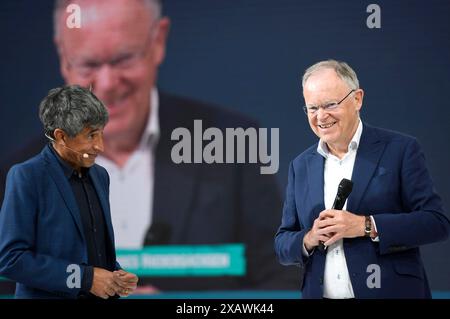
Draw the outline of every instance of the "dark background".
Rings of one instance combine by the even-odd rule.
[[[286,186],[288,162],[316,140],[302,111],[301,76],[306,67],[320,60],[331,58],[347,61],[356,71],[365,94],[361,118],[370,124],[404,132],[416,136],[424,149],[429,169],[446,208],[450,208],[450,151],[448,147],[450,116],[450,40],[450,0],[380,1],[360,1],[240,0],[165,0],[164,12],[173,19],[166,60],[160,71],[159,86],[167,91],[219,104],[242,112],[259,120],[262,126],[280,128],[280,169],[278,174],[281,190]],[[0,62],[0,137],[1,157],[6,156],[42,131],[37,115],[38,104],[50,88],[63,84],[59,73],[57,56],[52,41],[52,0],[2,0],[0,4]],[[433,291],[450,291],[450,241],[423,247],[422,252]],[[381,29],[370,29],[366,26],[367,6],[376,2],[381,8]]]

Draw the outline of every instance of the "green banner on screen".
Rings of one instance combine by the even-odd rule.
[[[117,259],[123,268],[138,275],[167,277],[174,276],[222,276],[226,275],[237,276],[241,276],[245,275],[246,264],[245,261],[245,249],[243,244],[229,244],[227,245],[174,245],[146,247],[142,249],[117,249]]]

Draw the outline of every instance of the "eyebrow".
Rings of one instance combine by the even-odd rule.
[[[92,129],[87,132],[87,134],[90,134],[95,133],[101,130],[98,128],[94,128],[96,129]]]
[[[338,103],[337,102],[336,100],[332,101],[334,100],[328,100],[324,102],[319,104],[307,104],[307,106],[312,106],[317,107],[323,105],[334,103]]]
[[[105,63],[104,59],[87,55],[85,55],[81,54],[81,55],[75,58],[71,59],[71,62],[76,64],[80,64],[93,66]],[[130,48],[121,48],[123,49],[118,49],[116,53],[112,55],[112,57],[105,62],[107,63],[111,63],[133,54],[136,49]]]

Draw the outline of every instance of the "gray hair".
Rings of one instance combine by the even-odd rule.
[[[311,75],[316,72],[320,70],[327,69],[332,69],[335,71],[339,78],[346,82],[350,89],[355,89],[353,90],[359,89],[359,82],[356,74],[354,70],[346,63],[341,61],[338,61],[331,59],[322,61],[315,64],[306,69],[302,79],[302,87],[304,88],[306,82]]]
[[[54,38],[56,38],[60,35],[59,29],[60,17],[62,12],[64,12],[69,4],[73,3],[73,0],[55,0],[53,15]],[[162,14],[162,0],[140,0],[145,6],[148,10],[151,16],[154,20],[158,20]]]
[[[99,128],[105,126],[109,118],[107,110],[103,103],[89,90],[77,85],[69,85],[58,88],[51,89],[48,94],[41,102],[39,108],[39,117],[44,127],[45,133],[54,138],[53,133],[55,129],[61,129],[71,137],[76,137],[85,127]]]

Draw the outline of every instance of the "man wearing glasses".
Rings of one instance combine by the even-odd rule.
[[[157,0],[58,0],[54,12],[54,39],[60,59],[60,70],[66,83],[89,87],[108,109],[109,121],[104,130],[104,153],[97,158],[97,163],[106,168],[111,180],[110,195],[112,220],[115,232],[116,248],[140,249],[145,245],[165,244],[188,245],[206,245],[240,243],[244,245],[247,264],[245,276],[173,278],[153,278],[151,284],[161,290],[288,289],[296,289],[298,285],[298,273],[278,265],[273,249],[273,237],[279,217],[277,212],[281,206],[279,191],[274,176],[260,175],[257,165],[243,164],[238,165],[174,164],[170,155],[172,146],[177,142],[170,139],[174,128],[184,127],[193,132],[194,119],[202,119],[204,127],[230,128],[239,127],[257,127],[256,123],[242,116],[195,101],[166,94],[157,89],[156,83],[158,68],[164,59],[170,24],[169,19],[161,15],[161,3]],[[81,28],[69,28],[66,24],[70,14],[65,11],[71,3],[79,5],[81,13]],[[41,147],[37,142],[26,153],[14,158],[15,163],[28,157]]]
[[[327,59],[308,68],[303,76],[303,93],[306,104],[304,108],[310,127],[320,140],[290,163],[288,184],[281,225],[275,239],[276,252],[281,263],[285,265],[297,265],[306,267],[302,290],[304,298],[348,299],[353,298],[431,298],[430,291],[418,246],[444,240],[449,236],[450,222],[444,215],[441,199],[434,191],[430,175],[426,168],[423,154],[415,138],[398,133],[373,127],[361,121],[360,116],[364,93],[352,68],[346,63]],[[353,189],[343,210],[332,209],[339,183],[344,178],[352,180]],[[323,242],[325,249],[318,249]]]

